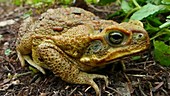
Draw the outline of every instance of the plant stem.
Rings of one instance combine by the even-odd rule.
[[[136,0],[132,0],[135,6],[139,8],[140,10],[141,7],[137,2]]]
[[[140,8],[137,7],[135,8],[131,10],[130,9],[130,13],[129,11],[126,16],[123,20],[124,22],[131,14],[140,9]]]

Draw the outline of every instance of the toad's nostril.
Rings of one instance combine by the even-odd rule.
[[[139,34],[138,36],[139,38],[143,37],[143,34]]]
[[[99,32],[102,32],[103,29],[99,29]]]

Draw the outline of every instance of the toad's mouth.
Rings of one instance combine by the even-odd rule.
[[[103,58],[103,61],[102,59],[100,63],[99,61],[96,65],[96,66],[98,65],[100,66],[112,63],[118,61],[128,58],[132,56],[139,55],[139,53],[141,54],[147,50],[150,44],[148,41],[143,41],[137,44],[132,44],[132,45],[121,48],[117,48],[119,49],[115,51],[115,49],[111,52],[109,52],[111,53],[106,56],[108,57]],[[102,63],[103,62],[105,63]]]
[[[147,46],[142,50],[138,50],[140,49],[132,51],[127,54],[125,52],[124,55],[111,60],[106,61],[106,63],[102,65],[110,64],[111,63],[115,63],[113,62],[124,60],[133,56],[137,56],[145,53],[147,49],[148,46]],[[134,49],[139,47],[141,46],[135,46]],[[122,52],[122,54],[123,54],[123,53]]]

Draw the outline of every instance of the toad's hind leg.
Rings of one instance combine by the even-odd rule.
[[[43,43],[38,46],[37,50],[40,57],[47,65],[49,69],[53,71],[54,74],[60,77],[61,77],[61,79],[67,82],[77,84],[86,84],[90,85],[95,89],[96,93],[97,96],[101,96],[100,91],[97,85],[93,80],[93,79],[98,78],[104,79],[106,83],[107,86],[108,84],[108,80],[106,76],[102,75],[94,74],[90,74],[80,71],[75,61],[71,59],[59,48],[57,46],[50,43]]]

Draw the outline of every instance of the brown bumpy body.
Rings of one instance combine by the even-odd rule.
[[[107,86],[108,84],[108,80],[106,76],[98,74],[92,74],[86,73],[94,68],[104,66],[119,59],[142,51],[148,48],[149,44],[149,38],[147,33],[144,29],[142,23],[139,21],[132,21],[121,23],[119,24],[113,21],[109,20],[104,20],[100,19],[92,13],[79,8],[72,7],[70,8],[66,8],[50,9],[46,12],[42,14],[38,20],[33,20],[31,17],[26,19],[21,26],[19,31],[18,40],[16,47],[17,53],[22,66],[24,66],[26,61],[40,71],[45,74],[44,68],[50,69],[54,74],[60,77],[64,81],[76,84],[87,84],[92,86],[95,90],[97,96],[101,95],[97,84],[92,80],[96,78],[101,78],[105,80]]]

